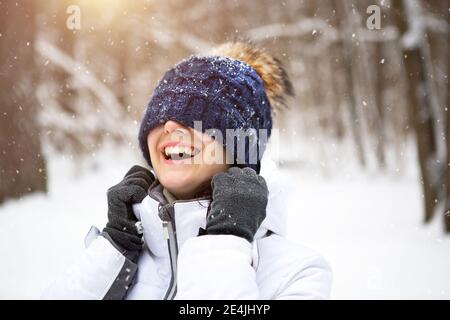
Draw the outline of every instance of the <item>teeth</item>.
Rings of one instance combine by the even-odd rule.
[[[176,146],[172,146],[170,147],[166,147],[164,151],[165,151],[166,156],[170,156],[172,154],[177,154],[175,155],[184,154],[191,156],[192,156],[192,150],[190,147]]]

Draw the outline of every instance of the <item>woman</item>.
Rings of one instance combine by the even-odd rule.
[[[47,290],[45,298],[100,299],[313,299],[328,298],[331,284],[331,270],[320,255],[302,246],[288,242],[284,237],[286,208],[282,183],[277,182],[277,172],[269,161],[260,161],[272,128],[272,109],[284,101],[284,96],[292,93],[292,87],[279,61],[252,45],[240,42],[221,45],[206,56],[194,56],[182,61],[167,72],[156,88],[148,106],[140,127],[139,140],[143,155],[154,172],[138,166],[133,167],[119,184],[108,190],[108,223],[102,232],[93,227],[86,240],[86,249],[81,259]]]

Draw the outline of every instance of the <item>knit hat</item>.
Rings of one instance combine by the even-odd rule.
[[[241,167],[250,167],[259,173],[260,169],[260,161],[271,133],[273,108],[285,105],[285,95],[293,95],[293,89],[286,73],[278,60],[252,45],[241,42],[230,42],[213,49],[209,54],[204,56],[196,55],[183,60],[167,71],[158,84],[148,105],[140,127],[139,136],[140,147],[147,162],[152,165],[146,138],[152,129],[170,120],[176,121],[187,127],[194,128],[194,121],[201,121],[202,132],[210,133],[217,129],[222,134],[223,144],[228,152],[233,155],[234,164]],[[238,150],[240,143],[245,145],[244,153]],[[260,129],[266,130],[262,138]]]

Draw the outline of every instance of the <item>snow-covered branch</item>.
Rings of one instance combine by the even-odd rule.
[[[423,40],[425,29],[425,25],[421,6],[419,0],[403,0],[403,4],[405,9],[407,19],[408,29],[401,39],[402,44],[405,49],[413,49],[421,46]]]
[[[123,108],[113,92],[99,80],[95,77],[94,73],[81,63],[75,60],[56,46],[41,37],[36,41],[36,49],[43,57],[50,60],[51,62],[60,67],[70,74],[87,88],[93,92],[101,102],[106,109],[107,113],[113,118],[118,120],[121,119]]]
[[[246,34],[253,40],[263,40],[280,37],[299,37],[307,35],[313,35],[317,34],[321,36],[319,41],[330,43],[342,40],[344,36],[339,30],[328,24],[325,20],[318,18],[304,18],[297,22],[292,24],[271,24],[249,30]],[[354,29],[354,39],[362,42],[385,42],[397,40],[399,36],[399,32],[397,28],[393,26],[387,26],[379,30],[369,30],[362,27]]]
[[[430,13],[426,13],[424,18],[427,29],[436,33],[440,33],[447,34],[449,33],[449,26],[448,22],[435,16],[435,15]]]
[[[97,78],[91,70],[65,53],[56,46],[41,37],[36,41],[36,49],[43,57],[69,73],[76,82],[76,85],[93,93],[100,103],[93,105],[81,103],[76,106],[77,110],[77,116],[68,113],[56,102],[51,102],[52,93],[48,92],[48,88],[38,87],[37,95],[42,105],[45,105],[45,111],[40,113],[39,118],[40,122],[47,127],[53,127],[60,128],[65,131],[88,136],[100,132],[106,132],[110,133],[114,136],[131,136],[135,134],[136,128],[131,121],[124,121],[124,109],[112,91]]]
[[[379,30],[369,30],[364,28],[360,28],[357,30],[356,39],[365,42],[384,42],[393,41],[399,38],[399,31],[397,27],[391,26],[386,26]]]
[[[147,29],[147,37],[150,37],[161,46],[167,49],[172,49],[175,42],[179,44],[189,51],[193,53],[198,53],[207,51],[215,45],[204,40],[197,36],[191,33],[178,31],[167,29],[163,31],[153,27]]]
[[[339,37],[338,32],[331,26],[322,19],[316,18],[304,18],[297,22],[292,24],[272,24],[263,26],[248,30],[246,33],[252,40],[265,40],[270,38],[283,37],[298,37],[318,32],[329,41],[336,41]]]

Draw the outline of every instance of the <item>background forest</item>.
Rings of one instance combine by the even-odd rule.
[[[288,107],[276,113],[275,123],[279,131],[277,160],[283,174],[293,179],[292,198],[299,197],[305,201],[290,214],[291,238],[319,249],[328,258],[335,272],[334,298],[425,298],[450,298],[450,176],[449,47],[450,1],[446,0],[324,0],[318,1],[296,0],[277,1],[261,0],[232,1],[80,0],[0,0],[0,254],[9,257],[3,282],[0,297],[36,297],[54,272],[59,272],[70,259],[67,248],[77,251],[90,224],[102,224],[106,218],[106,189],[117,182],[132,164],[143,161],[137,145],[137,131],[147,103],[158,81],[169,67],[189,55],[206,52],[215,45],[228,40],[251,40],[282,60],[293,82],[296,95],[288,101]],[[40,245],[21,242],[13,248],[9,239],[18,230],[27,231]],[[36,269],[27,266],[32,260]]]

